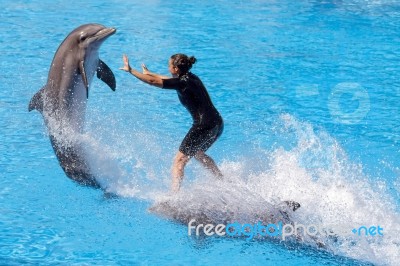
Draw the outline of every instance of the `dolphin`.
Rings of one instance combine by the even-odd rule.
[[[100,59],[98,50],[104,41],[116,32],[116,28],[108,28],[99,24],[86,24],[80,26],[72,31],[64,40],[57,49],[50,67],[47,83],[31,98],[28,109],[30,111],[35,110],[39,111],[42,115],[49,133],[51,143],[60,165],[68,177],[83,185],[96,187],[100,187],[98,183],[92,174],[84,153],[84,147],[79,137],[83,131],[87,101],[89,94],[89,88],[95,73],[97,73],[97,77],[108,85],[114,92],[116,87],[116,83],[114,75],[110,68]]]
[[[279,202],[273,204],[253,191],[240,184],[236,184],[229,182],[213,183],[212,185],[204,184],[196,184],[189,189],[181,191],[175,194],[171,194],[159,195],[148,210],[149,212],[175,222],[187,225],[190,232],[190,225],[194,224],[202,226],[209,224],[213,225],[234,223],[247,224],[255,224],[260,223],[265,224],[288,224],[293,226],[297,222],[294,214],[301,206],[298,202],[290,200]],[[306,243],[318,248],[327,248],[323,238],[312,236],[302,236],[295,233],[286,239],[300,243]]]

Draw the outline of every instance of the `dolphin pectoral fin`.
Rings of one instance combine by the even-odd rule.
[[[87,98],[88,98],[89,88],[89,86],[86,73],[84,66],[84,61],[81,61],[79,65],[80,72],[82,77],[83,82],[85,86],[87,94]]]
[[[44,111],[43,110],[43,98],[42,94],[44,87],[36,93],[31,99],[29,104],[28,109],[29,112],[33,110],[37,110],[40,112]]]
[[[115,77],[111,69],[101,60],[99,60],[99,64],[97,70],[97,77],[104,82],[114,91],[115,91],[116,86],[116,82]]]

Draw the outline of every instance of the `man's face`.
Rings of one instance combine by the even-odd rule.
[[[175,76],[179,74],[179,69],[175,66],[173,65],[173,61],[174,60],[170,59],[168,65],[169,70],[172,75]]]

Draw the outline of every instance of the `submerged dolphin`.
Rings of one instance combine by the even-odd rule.
[[[89,88],[95,72],[97,72],[97,77],[103,81],[114,91],[116,87],[116,81],[113,73],[107,65],[99,59],[98,52],[101,45],[107,38],[115,33],[117,29],[111,28],[107,28],[102,25],[96,24],[85,24],[77,28],[70,33],[60,45],[52,61],[46,85],[39,90],[32,98],[29,104],[29,111],[36,109],[43,115],[50,137],[51,143],[60,164],[67,176],[81,184],[100,187],[91,172],[78,136],[83,130],[87,100],[89,93]]]

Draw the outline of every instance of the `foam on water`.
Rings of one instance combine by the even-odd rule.
[[[257,150],[257,158],[226,159],[219,165],[225,177],[224,181],[217,181],[204,170],[195,164],[194,176],[185,178],[182,190],[177,196],[168,195],[170,178],[169,173],[170,163],[167,158],[163,158],[162,141],[156,135],[149,132],[138,132],[128,133],[121,129],[116,133],[107,133],[107,137],[97,141],[89,133],[85,135],[91,166],[103,187],[108,191],[126,197],[134,197],[155,203],[173,199],[175,207],[189,216],[204,212],[216,223],[224,220],[224,213],[232,220],[251,223],[264,216],[283,200],[294,200],[301,203],[301,208],[292,214],[292,222],[308,225],[333,226],[339,230],[334,238],[319,234],[318,238],[332,253],[374,263],[395,265],[400,259],[400,239],[397,230],[400,226],[400,215],[396,210],[395,202],[388,192],[386,183],[364,174],[362,165],[352,162],[336,140],[323,130],[316,130],[311,124],[296,120],[292,115],[281,115],[276,134],[286,139],[271,150]],[[350,230],[364,226],[379,226],[384,229],[384,236],[369,236],[352,234]],[[315,239],[304,237],[302,243],[315,246]],[[97,127],[96,138],[102,135]]]

